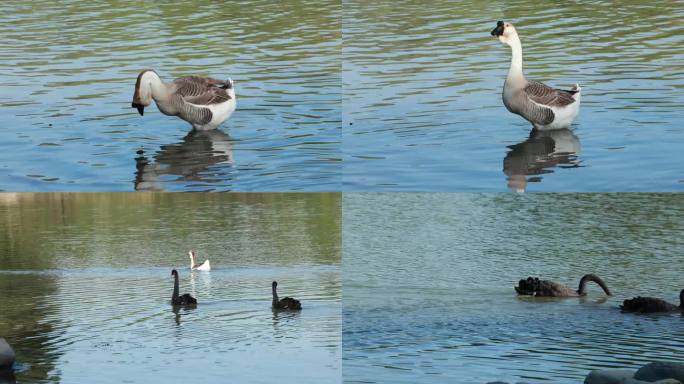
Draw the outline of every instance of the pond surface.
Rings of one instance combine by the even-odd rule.
[[[41,0],[28,2],[3,2],[0,6],[0,35],[4,36],[0,52],[0,108],[4,138],[0,147],[0,189],[8,191],[237,190],[243,191],[340,190],[341,58],[340,1],[281,3],[253,1],[230,7],[222,3],[119,3],[74,1],[65,3]],[[166,82],[185,74],[234,79],[237,96],[237,111],[216,132],[189,136],[190,125],[178,118],[162,115],[153,104],[141,118],[131,104],[136,78],[141,69],[154,68]]]
[[[542,8],[537,1],[497,2],[411,1],[397,7],[393,1],[345,2],[343,25],[343,139],[344,189],[352,191],[387,190],[433,191],[504,191],[508,189],[538,191],[684,191],[683,152],[684,122],[684,6],[683,2],[651,3],[633,1],[623,2],[581,3],[562,1],[546,2]],[[582,85],[581,112],[570,130],[547,135],[534,135],[528,122],[504,109],[500,95],[510,63],[511,50],[489,34],[499,19],[515,24],[522,41],[526,77],[560,88],[570,88],[575,82]]]
[[[635,369],[653,360],[680,361],[684,350],[684,315],[638,315],[621,313],[617,306],[625,299],[636,295],[660,297],[676,304],[682,287],[684,236],[684,197],[679,194],[542,194],[536,195],[490,194],[345,194],[343,201],[343,313],[343,375],[345,383],[483,383],[488,381],[578,383],[593,369],[618,368]],[[519,279],[532,275],[576,287],[581,276],[592,271],[604,279],[615,295],[607,298],[597,285],[589,284],[589,295],[583,298],[549,299],[516,297],[513,287]]]
[[[0,194],[0,213],[0,337],[5,337],[17,352],[17,383],[121,383],[180,382],[329,383],[341,382],[340,194],[213,194],[23,194]],[[274,312],[270,309],[272,280],[279,281],[279,293],[301,299],[303,310],[299,313]],[[199,302],[197,308],[174,311],[169,302],[174,283],[169,271],[175,268],[180,272],[180,291],[192,294]],[[189,272],[187,249],[197,249],[198,258],[211,260],[212,272]]]

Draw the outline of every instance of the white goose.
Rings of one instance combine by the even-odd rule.
[[[191,270],[204,271],[210,271],[211,269],[210,263],[209,260],[205,260],[205,262],[199,265],[196,261],[196,256],[194,251],[188,251],[189,255],[191,259]]]
[[[220,80],[194,76],[176,78],[172,83],[164,83],[154,70],[144,70],[138,76],[132,103],[132,107],[137,109],[142,117],[144,111],[144,107],[149,106],[154,99],[160,111],[166,115],[177,116],[191,124],[196,130],[207,130],[216,128],[231,116],[236,107],[236,98],[232,80]]]
[[[501,42],[509,45],[512,49],[512,57],[510,69],[504,85],[503,94],[503,102],[508,110],[523,117],[532,123],[538,130],[547,130],[565,128],[569,127],[579,112],[581,87],[577,84],[570,90],[555,89],[538,82],[525,79],[522,67],[522,46],[515,27],[511,24],[498,21],[496,28],[491,31],[491,36],[497,36]]]

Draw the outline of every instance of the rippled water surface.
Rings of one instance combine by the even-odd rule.
[[[538,191],[681,191],[684,184],[682,145],[684,141],[684,30],[684,4],[680,1],[651,3],[634,1],[574,2],[498,1],[439,1],[407,1],[400,6],[388,1],[365,2],[345,1],[343,21],[343,150],[345,190],[496,191],[508,189]],[[529,123],[504,109],[500,96],[510,62],[511,50],[489,35],[499,19],[515,23],[523,44],[524,66],[527,77],[564,89],[580,82],[582,89],[581,112],[570,130],[541,136],[531,133]]]
[[[0,3],[0,69],[0,113],[4,138],[0,147],[0,189],[9,191],[84,190],[239,190],[244,191],[339,190],[340,180],[341,58],[340,2],[242,2],[239,6],[218,2],[70,2],[35,1]],[[163,115],[152,105],[142,117],[130,106],[137,74],[143,69],[154,68],[165,81],[190,74],[234,79],[239,106],[231,118],[212,134],[188,135],[191,126],[178,118]]]
[[[260,383],[333,383],[341,381],[341,306],[339,194],[283,195],[242,195],[84,194],[72,195],[50,194],[0,195],[0,323],[0,337],[5,337],[17,352],[17,382],[106,383],[196,382],[209,383],[243,382]],[[280,294],[300,298],[304,309],[299,313],[274,313],[270,307],[270,282],[277,279]],[[174,311],[169,303],[173,285],[170,269],[179,269],[181,293],[190,292],[199,302],[196,309]],[[211,260],[212,272],[189,272],[187,249],[196,248],[200,259]]]
[[[459,194],[344,194],[343,330],[343,375],[345,383],[483,383],[488,381],[578,383],[593,369],[616,368],[637,368],[651,360],[681,361],[684,353],[684,315],[637,315],[621,313],[618,307],[622,300],[635,295],[656,296],[677,304],[682,285],[684,238],[684,198],[678,194],[543,194],[534,196]],[[615,296],[607,298],[596,285],[590,285],[586,298],[538,299],[516,297],[513,287],[520,278],[533,275],[575,287],[583,273],[594,272],[605,280]]]

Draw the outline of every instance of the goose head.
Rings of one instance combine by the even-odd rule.
[[[519,40],[517,32],[515,28],[512,24],[502,21],[498,21],[496,27],[491,31],[491,35],[498,37],[499,41],[505,44],[511,45],[511,42],[515,40]]]
[[[161,81],[156,72],[152,70],[144,70],[138,75],[133,98],[131,106],[137,109],[141,117],[144,113],[144,107],[149,106],[152,101],[152,83],[156,81]]]

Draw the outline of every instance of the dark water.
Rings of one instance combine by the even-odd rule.
[[[636,295],[660,297],[676,304],[682,287],[684,236],[684,198],[678,194],[544,194],[531,196],[478,194],[344,194],[344,245],[343,284],[344,325],[343,330],[343,376],[346,383],[432,383],[437,382],[472,383],[493,381],[574,383],[581,382],[591,369],[636,368],[653,360],[681,361],[684,350],[684,315],[637,315],[621,313],[618,307],[622,300]],[[513,287],[519,279],[531,275],[553,280],[575,288],[582,274],[594,272],[604,279],[615,295],[607,298],[597,285],[590,285],[587,298],[537,299],[516,297]]]
[[[684,4],[680,1],[660,3],[612,1],[595,3],[515,1],[511,2],[408,1],[399,6],[389,1],[363,2],[347,1],[344,8],[343,37],[343,139],[344,189],[351,191],[388,190],[421,191],[504,191],[508,189],[538,191],[683,191],[682,148],[684,136],[684,30]],[[501,101],[502,86],[510,64],[510,48],[489,35],[499,19],[514,23],[521,37],[526,76],[563,89],[580,82],[583,93],[580,114],[569,132],[532,138],[529,123],[506,110]]]
[[[145,194],[0,194],[0,302],[0,337],[5,337],[17,352],[17,383],[79,383],[88,382],[121,383],[179,382],[329,383],[341,381],[341,303],[339,194],[233,194],[229,195]],[[304,309],[299,313],[274,313],[270,307],[272,280],[279,281],[279,293],[300,299]],[[199,301],[197,308],[174,311],[169,303],[173,282],[170,272],[174,267],[180,272],[180,293],[190,293]],[[187,249],[197,249],[199,259],[211,260],[212,272],[190,272]]]
[[[341,88],[340,83],[340,2],[291,2],[276,4],[265,1],[242,2],[239,7],[221,2],[166,3],[82,2],[23,1],[0,4],[0,34],[5,39],[0,49],[0,113],[4,137],[0,150],[0,189],[8,191],[231,190],[249,191],[338,190],[341,182],[340,161]],[[236,113],[215,133],[187,136],[191,126],[178,118],[163,115],[152,105],[143,118],[130,106],[136,77],[145,68],[154,68],[165,81],[190,74],[234,79],[238,101]]]

